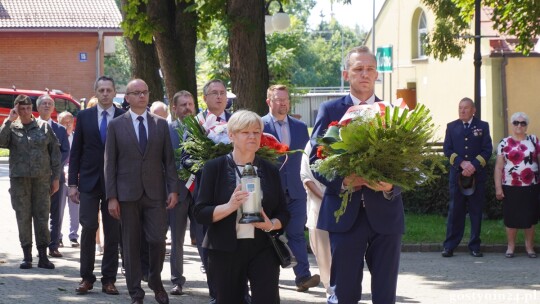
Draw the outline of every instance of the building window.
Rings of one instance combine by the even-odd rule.
[[[422,11],[418,19],[417,36],[417,58],[426,58],[425,47],[427,35],[428,33],[426,17],[424,12]]]

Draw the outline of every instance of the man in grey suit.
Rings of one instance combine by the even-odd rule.
[[[144,291],[141,287],[142,275],[140,261],[141,234],[144,234],[149,248],[149,265],[148,286],[155,292],[155,298],[158,303],[170,303],[163,286],[161,276],[165,254],[165,237],[167,230],[167,210],[175,207],[177,203],[179,185],[170,137],[168,124],[165,120],[147,112],[149,93],[147,84],[142,79],[134,79],[128,83],[126,90],[126,98],[131,110],[109,123],[105,152],[105,170],[106,194],[108,201],[108,210],[113,217],[121,220],[127,286],[133,303],[143,303]]]

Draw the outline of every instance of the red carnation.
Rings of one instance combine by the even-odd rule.
[[[278,153],[283,153],[288,152],[289,148],[286,144],[281,144],[273,135],[266,133],[262,133],[261,138],[260,147],[265,147],[265,146],[270,148]]]
[[[317,158],[321,159],[325,159],[326,157],[324,151],[325,153],[324,148],[324,146],[318,146],[317,149],[316,154]]]
[[[524,157],[524,153],[521,151],[513,150],[508,153],[508,160],[510,160],[514,165],[518,165],[519,164],[523,161]]]
[[[524,184],[529,185],[532,183],[535,177],[535,175],[532,169],[530,168],[525,168],[525,169],[521,171],[520,176]]]
[[[328,126],[328,127],[337,126],[339,127],[339,122],[337,121],[332,121]]]

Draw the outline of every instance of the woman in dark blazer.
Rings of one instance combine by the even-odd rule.
[[[195,219],[209,228],[203,241],[203,247],[209,250],[208,274],[215,285],[217,304],[243,303],[246,281],[250,282],[253,304],[272,303],[279,303],[279,263],[269,238],[265,233],[274,230],[281,230],[286,226],[290,216],[287,210],[285,196],[282,189],[278,169],[272,163],[256,157],[255,153],[259,149],[263,126],[260,116],[250,111],[242,110],[236,112],[229,120],[227,126],[229,136],[233,145],[232,153],[207,162],[203,169],[198,197],[194,210]],[[247,163],[253,163],[261,180],[263,215],[265,222],[246,224],[239,224],[241,205],[247,201],[248,193],[241,190],[239,173]]]

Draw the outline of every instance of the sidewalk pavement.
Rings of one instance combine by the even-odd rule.
[[[481,258],[471,257],[468,253],[457,250],[453,258],[444,258],[440,256],[440,245],[406,245],[401,257],[400,274],[398,280],[397,303],[482,304],[525,304],[540,303],[540,259],[529,259],[523,250],[517,250],[515,258],[509,259],[504,257],[504,250],[494,247],[484,247],[485,256]],[[2,242],[0,246],[0,304],[42,303],[46,304],[69,303],[130,303],[125,280],[119,269],[116,285],[120,292],[117,296],[107,295],[101,292],[99,267],[101,260],[101,256],[96,257],[96,268],[95,273],[98,278],[93,290],[86,295],[75,295],[75,289],[79,281],[79,248],[64,247],[60,249],[64,257],[50,259],[57,266],[53,271],[37,268],[36,250],[33,248],[34,268],[27,270],[19,270],[19,264],[22,259],[22,252],[19,245],[15,214],[11,207],[8,191],[9,185],[6,165],[0,165],[0,238]],[[185,242],[184,274],[187,280],[184,289],[186,296],[170,296],[170,303],[197,304],[207,304],[208,299],[205,275],[200,272],[200,262],[196,248]],[[295,292],[294,275],[292,269],[282,269],[280,279],[280,291],[281,303],[288,304],[313,303],[326,303],[324,290],[321,285],[304,293]],[[371,279],[367,267],[364,271],[362,299],[359,303],[366,304],[371,303],[370,281]],[[169,258],[167,255],[162,275],[166,291],[171,288]],[[156,303],[151,290],[143,283],[146,294],[146,303]],[[309,255],[312,274],[319,273],[313,255]],[[63,233],[67,234],[67,212],[64,220]]]

